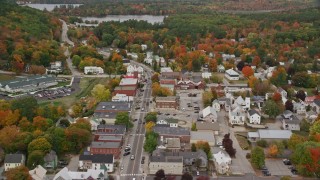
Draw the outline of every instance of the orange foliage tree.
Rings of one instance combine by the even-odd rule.
[[[282,97],[280,93],[276,92],[275,92],[272,97],[272,99],[276,102],[280,101]]]
[[[242,70],[243,75],[248,78],[249,77],[253,75],[254,73],[253,69],[249,66],[245,66]]]

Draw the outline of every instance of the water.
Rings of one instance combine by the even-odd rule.
[[[119,21],[121,22],[126,21],[131,19],[134,20],[141,20],[146,21],[152,24],[159,23],[163,23],[165,16],[161,16],[145,15],[109,15],[105,17],[82,17],[82,20],[85,21],[96,21],[99,23],[104,22],[115,21]]]
[[[65,6],[71,5],[75,7],[77,7],[83,4],[27,4],[24,6],[28,6],[36,9],[42,10],[47,9],[45,10],[52,11],[56,6],[59,7],[61,6],[59,5],[67,5]]]

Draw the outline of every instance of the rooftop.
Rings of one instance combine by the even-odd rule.
[[[150,162],[172,162],[183,163],[183,157],[179,156],[164,156],[160,155],[162,156],[151,156],[150,158]]]
[[[215,142],[214,133],[209,131],[193,131],[189,132],[191,133],[191,140],[202,141],[211,142]]]
[[[22,154],[9,154],[5,155],[5,158],[4,163],[21,163],[22,159],[24,155]]]
[[[250,116],[254,115],[255,114],[261,115],[254,109],[250,109],[248,112]]]
[[[166,127],[154,126],[153,129],[153,131],[161,135],[178,135],[176,136],[183,135],[190,135],[190,131],[188,129],[179,127]]]
[[[116,86],[114,90],[130,90],[135,91],[136,89],[136,87],[130,86],[117,86],[117,88]]]
[[[79,161],[92,161],[92,163],[103,163],[112,164],[114,162],[114,158],[112,154],[99,154],[87,155],[83,155],[83,154],[79,156]]]
[[[112,133],[117,134],[124,134],[126,131],[126,126],[124,125],[111,125],[101,124],[97,126],[97,130],[104,129],[111,129],[112,131]]]
[[[122,78],[119,85],[121,86],[124,85],[136,85],[138,81],[136,78]]]
[[[156,102],[168,102],[168,101],[172,102],[176,102],[178,98],[179,97],[173,96],[169,96],[165,97],[156,97]]]
[[[239,73],[238,73],[232,69],[230,69],[226,70],[225,74],[226,73],[231,76],[239,76]]]
[[[261,139],[288,139],[290,138],[292,134],[291,130],[269,130],[259,129],[258,132]]]
[[[91,148],[119,148],[121,146],[120,142],[101,142],[93,141],[91,144]]]
[[[16,78],[12,80],[2,81],[0,81],[0,87],[3,87],[7,85],[11,88],[26,86],[32,85],[36,85],[40,83],[47,82],[57,81],[55,80],[57,79],[53,76],[47,75],[36,75],[34,76],[29,76],[21,78]]]
[[[219,123],[217,122],[211,123],[213,122],[196,122],[197,131],[198,130],[206,130],[219,131],[220,129]]]
[[[121,112],[130,111],[131,109],[131,103],[125,102],[118,102],[109,101],[105,102],[100,102],[97,106],[95,110],[95,112],[99,112],[99,111],[101,112],[110,110],[115,111]]]

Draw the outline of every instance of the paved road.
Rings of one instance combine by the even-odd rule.
[[[69,39],[67,35],[68,27],[65,21],[61,19],[58,19],[63,23],[62,26],[62,30],[61,41],[64,42],[68,43],[69,45],[74,46],[74,43]]]
[[[144,171],[142,167],[141,162],[143,152],[143,148],[145,133],[144,125],[137,122],[136,122],[131,134],[128,138],[128,142],[132,147],[131,154],[130,156],[125,156],[122,160],[121,165],[124,165],[124,169],[120,173],[120,179],[122,180],[126,180],[130,179],[135,178],[138,180],[142,179],[144,175]],[[141,107],[145,107],[145,111],[137,111],[135,115],[139,120],[144,121],[144,118],[146,114],[149,110],[149,103],[146,102],[148,102],[151,95],[151,81],[149,81],[145,84],[144,89],[144,94],[143,92]],[[147,79],[151,78],[152,73],[150,68],[145,66],[141,66],[144,67],[146,72],[145,74]],[[130,157],[131,155],[135,156],[135,160],[131,160]],[[137,64],[137,63],[133,62],[133,64]],[[138,65],[142,65],[140,64],[138,62]]]

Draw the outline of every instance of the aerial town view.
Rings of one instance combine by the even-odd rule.
[[[222,180],[312,180],[320,179],[320,0],[0,0],[0,180],[6,180]]]

